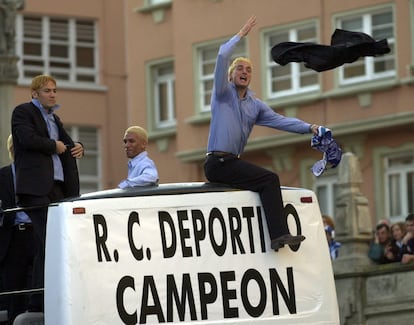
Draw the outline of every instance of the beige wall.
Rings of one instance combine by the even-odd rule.
[[[326,125],[332,128],[335,136],[346,150],[358,151],[364,178],[362,191],[368,198],[372,215],[376,217],[379,211],[377,199],[380,190],[375,174],[373,156],[377,147],[395,148],[413,142],[412,78],[407,67],[412,64],[412,14],[409,1],[349,0],[288,0],[173,0],[171,6],[162,10],[142,12],[135,10],[143,7],[145,0],[112,1],[104,0],[59,2],[49,1],[27,1],[25,12],[95,18],[99,21],[100,43],[100,79],[106,90],[99,91],[60,89],[62,109],[59,113],[66,123],[96,125],[101,131],[104,188],[114,187],[126,172],[126,164],[121,141],[124,129],[131,124],[147,126],[148,118],[147,77],[147,65],[149,61],[175,58],[177,125],[175,134],[164,137],[150,135],[149,154],[157,163],[161,182],[204,181],[202,167],[208,132],[209,123],[190,123],[189,119],[194,118],[197,92],[193,69],[196,64],[194,56],[194,45],[218,39],[225,39],[235,34],[251,14],[257,14],[259,24],[248,36],[248,53],[255,66],[255,70],[251,87],[259,97],[264,97],[263,76],[260,72],[263,58],[260,32],[274,26],[295,23],[302,20],[314,19],[318,21],[321,43],[329,44],[335,15],[348,11],[357,11],[361,8],[391,3],[395,6],[396,28],[397,78],[384,85],[369,89],[362,86],[345,91],[336,89],[336,71],[328,71],[320,74],[322,92],[312,100],[302,102],[282,100],[275,103],[279,113],[296,116],[307,121]],[[301,170],[302,162],[313,162],[322,158],[319,153],[311,149],[309,144],[310,136],[289,136],[273,130],[257,127],[246,150],[245,158],[278,172],[283,185],[313,187],[309,170]],[[27,85],[18,85],[16,92],[16,103],[28,99]],[[165,17],[159,22],[155,22],[161,13]],[[408,118],[398,118],[403,115]]]
[[[126,161],[122,146],[122,140],[123,132],[126,126],[127,108],[126,83],[127,81],[125,56],[124,9],[117,1],[91,0],[85,1],[80,0],[66,1],[26,1],[25,14],[35,14],[55,16],[95,19],[98,23],[99,35],[99,75],[101,82],[100,89],[94,90],[71,89],[59,86],[58,79],[58,101],[62,106],[57,113],[66,125],[90,126],[98,128],[101,136],[101,162],[103,173],[102,185],[106,188],[115,187],[126,172]],[[30,100],[29,85],[18,85],[15,94],[15,104]]]
[[[248,1],[242,0],[202,1],[182,0],[173,2],[172,9],[165,9],[165,20],[156,24],[151,13],[133,12],[133,8],[142,7],[143,1],[129,2],[127,29],[135,31],[141,36],[144,32],[148,41],[144,47],[140,42],[130,42],[128,52],[129,71],[138,72],[130,78],[129,88],[136,89],[129,97],[132,107],[145,107],[146,102],[143,76],[145,72],[145,62],[154,58],[174,57],[175,63],[178,125],[176,137],[167,140],[181,158],[183,153],[201,151],[206,147],[208,124],[188,124],[188,119],[194,116],[196,101],[195,94],[193,45],[231,36],[238,31],[250,14],[257,14],[259,25],[248,35],[248,47],[249,55],[255,65],[255,72],[251,86],[261,98],[263,91],[260,67],[262,56],[260,49],[260,32],[272,26],[293,23],[306,19],[319,19],[321,43],[329,44],[335,15],[348,11],[355,12],[365,7],[386,5],[390,1],[348,1],[332,0],[328,1],[310,0],[277,1],[273,0]],[[402,82],[407,76],[407,65],[411,64],[411,34],[408,23],[410,10],[408,1],[392,1],[395,7],[397,37],[396,44],[398,56],[398,78],[381,89],[351,89],[347,92],[339,92],[335,89],[336,71],[328,71],[320,74],[323,91],[318,99],[301,104],[284,102],[275,105],[282,114],[290,114],[293,107],[297,117],[307,121],[327,125],[333,129],[338,141],[342,142],[344,150],[353,150],[356,141],[364,174],[363,191],[369,199],[371,213],[376,216],[376,183],[373,167],[372,149],[376,146],[387,145],[396,147],[412,141],[412,126],[403,122],[396,126],[387,126],[387,117],[411,112],[412,86]],[[307,178],[300,175],[300,160],[320,160],[320,155],[309,147],[309,136],[298,143],[284,147],[277,144],[277,132],[259,127],[254,130],[250,141],[257,140],[252,147],[260,148],[261,139],[270,143],[266,148],[256,150],[247,148],[246,158],[271,168],[280,165],[263,151],[272,149],[281,154],[293,148],[289,161],[292,165],[284,170],[278,170],[283,184],[293,186],[313,186],[300,181]],[[168,152],[160,152],[154,144],[150,150],[154,159],[160,164],[161,181],[203,180],[202,155],[192,163],[183,163]],[[146,116],[139,110],[132,110],[130,117],[138,123],[146,123]],[[363,102],[368,97],[368,104]]]

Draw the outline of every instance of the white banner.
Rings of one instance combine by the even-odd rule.
[[[82,200],[62,203],[49,209],[45,279],[45,325],[91,324],[156,324],[160,323],[193,324],[276,324],[338,324],[338,308],[330,258],[317,200],[313,192],[301,189],[283,189],[283,195],[291,234],[302,233],[307,239],[295,247],[287,246],[276,252],[271,249],[265,218],[258,195],[248,191],[219,192]]]

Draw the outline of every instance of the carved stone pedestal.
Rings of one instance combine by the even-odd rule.
[[[11,116],[13,109],[16,105],[14,102],[14,89],[17,81],[18,75],[17,65],[18,57],[9,55],[0,55],[0,167],[10,163],[8,156],[7,145],[7,138],[11,131]]]

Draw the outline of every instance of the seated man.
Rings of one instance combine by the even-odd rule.
[[[146,130],[138,126],[131,126],[126,130],[123,138],[126,155],[129,159],[128,166],[128,174],[127,178],[119,183],[118,187],[122,189],[130,187],[140,186],[157,185],[158,181],[158,171],[153,161],[148,157],[148,153],[146,151],[146,147],[148,143],[148,138]]]

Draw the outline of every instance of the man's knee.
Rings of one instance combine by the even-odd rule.
[[[278,175],[274,173],[269,173],[269,174],[266,178],[267,182],[272,185],[276,186],[280,186],[280,181]]]

